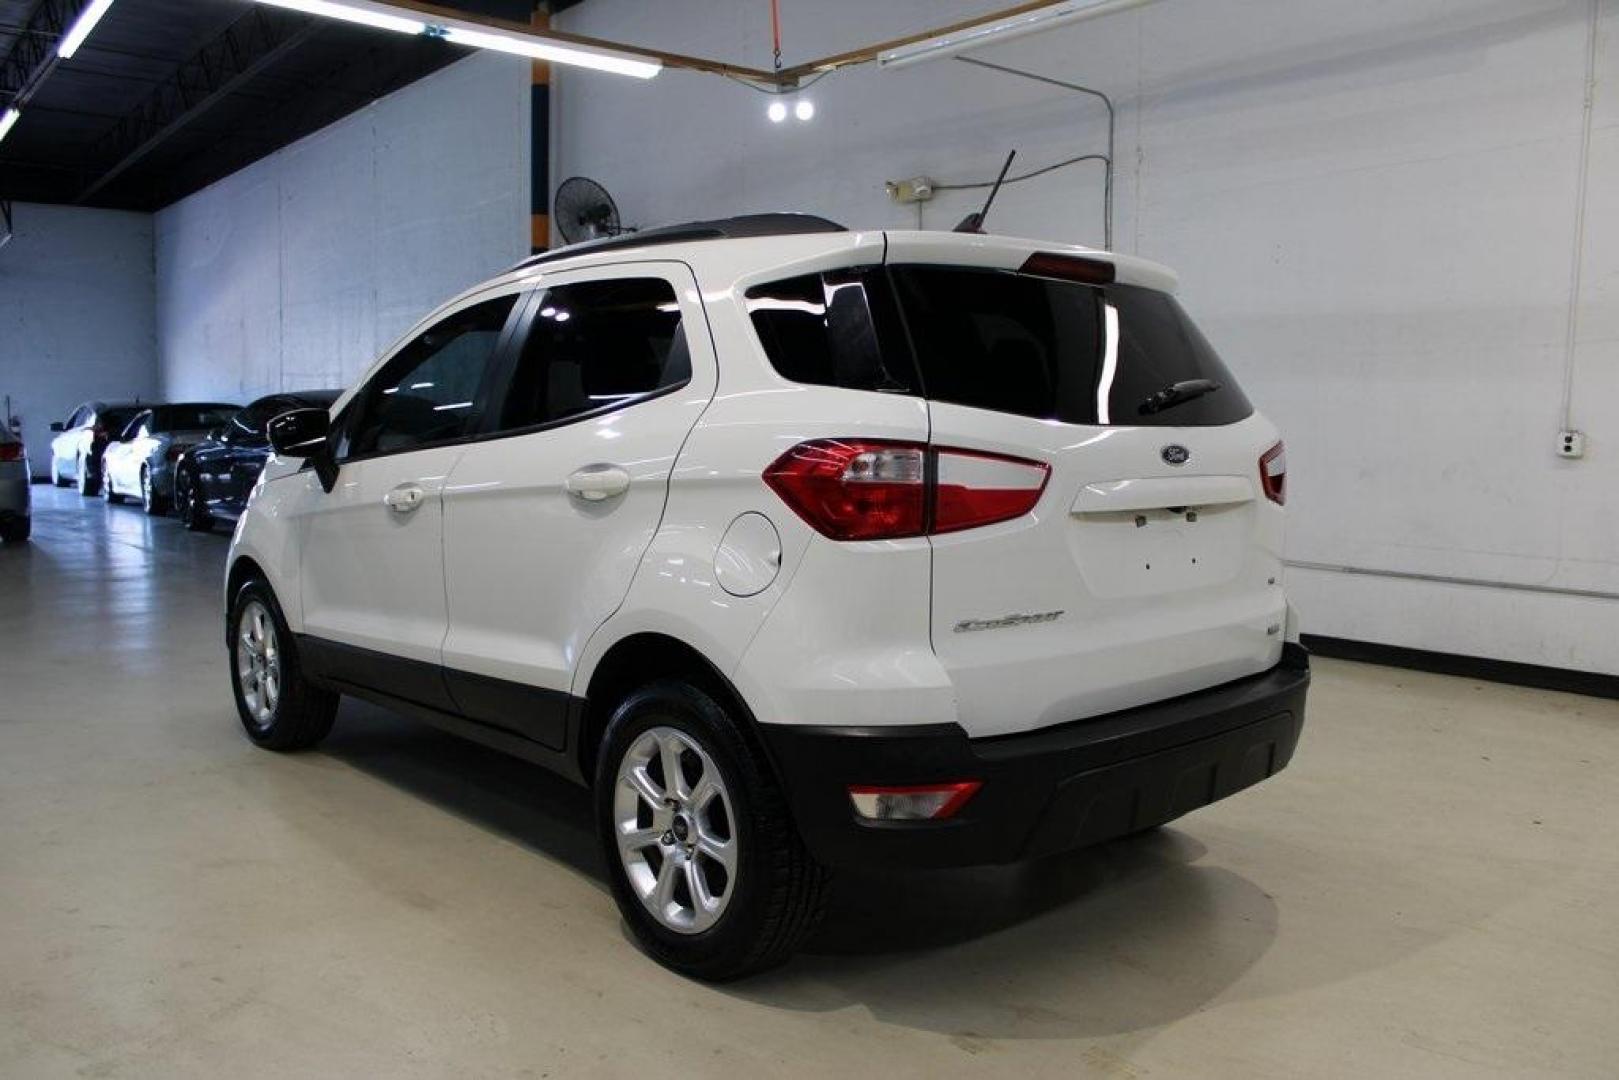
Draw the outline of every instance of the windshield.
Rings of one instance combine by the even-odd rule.
[[[154,413],[153,430],[159,432],[207,431],[225,424],[237,408],[231,405],[199,404],[176,404],[159,407]]]

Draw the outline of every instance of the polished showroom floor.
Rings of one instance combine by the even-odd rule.
[[[1150,836],[1021,868],[891,878],[840,877],[831,919],[805,956],[769,976],[721,989],[685,982],[648,962],[628,942],[603,883],[583,793],[535,768],[351,703],[321,751],[286,757],[255,750],[239,735],[225,676],[218,588],[227,540],[39,486],[34,544],[0,549],[0,1076],[244,1077],[970,1075],[1273,1077],[1614,1076],[1619,1044],[1619,703],[1322,660],[1295,765],[1271,782]]]

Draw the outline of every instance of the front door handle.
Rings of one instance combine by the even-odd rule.
[[[424,490],[417,484],[403,484],[389,491],[384,498],[385,505],[397,514],[405,515],[417,510],[424,500]]]
[[[583,467],[573,472],[566,478],[565,487],[569,494],[588,502],[600,502],[623,495],[630,487],[630,477],[627,471],[614,465],[598,464]]]

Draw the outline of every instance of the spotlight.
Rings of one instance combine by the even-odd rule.
[[[767,116],[772,123],[780,123],[784,121],[787,115],[787,108],[785,104],[779,101],[772,101],[767,109]]]
[[[815,107],[812,101],[806,100],[799,100],[795,105],[794,110],[794,114],[799,121],[809,121],[815,114]]]

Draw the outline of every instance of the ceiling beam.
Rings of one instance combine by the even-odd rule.
[[[84,203],[180,131],[317,33],[321,21],[309,17],[291,16],[255,5],[183,63],[142,102],[96,142],[89,156],[94,160],[111,162],[78,193],[77,202]]]
[[[0,105],[17,106],[25,103],[57,61],[56,47],[82,5],[74,0],[41,0],[31,12],[8,53],[0,63]]]

